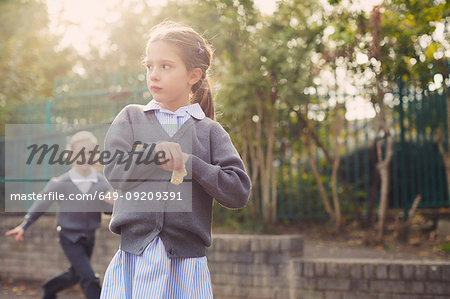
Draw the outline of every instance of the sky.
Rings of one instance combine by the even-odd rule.
[[[79,53],[85,53],[89,51],[89,47],[88,43],[91,42],[98,46],[104,42],[105,36],[101,31],[101,24],[105,21],[113,21],[119,16],[116,14],[111,14],[111,9],[121,0],[76,0],[46,0],[47,4],[50,21],[50,30],[54,33],[59,34],[63,36],[61,44],[62,47],[69,46],[73,46]],[[263,14],[272,14],[276,7],[276,0],[255,0],[255,4]],[[153,0],[147,2],[151,5],[156,7],[165,5],[166,0]],[[66,24],[72,24],[68,28]],[[61,20],[63,23],[61,27]]]
[[[79,53],[86,53],[89,49],[89,41],[99,46],[104,42],[105,34],[101,32],[101,26],[104,21],[113,21],[118,18],[118,14],[111,13],[111,9],[119,2],[125,3],[127,0],[76,0],[46,0],[47,4],[50,21],[50,30],[54,33],[59,34],[63,36],[61,46],[73,46]],[[276,8],[276,3],[280,0],[254,0],[255,6],[264,14],[272,14]],[[364,10],[369,10],[381,0],[359,0],[360,4],[356,6]],[[167,1],[165,0],[153,0],[147,2],[156,7],[164,5]],[[326,4],[327,0],[319,0]]]
[[[51,32],[62,36],[61,47],[73,46],[78,52],[82,54],[89,51],[89,42],[95,41],[94,44],[99,45],[105,40],[106,36],[101,30],[101,26],[104,21],[112,21],[118,16],[109,13],[110,9],[117,3],[117,0],[79,0],[75,1],[71,0],[47,0],[47,6],[49,15]]]

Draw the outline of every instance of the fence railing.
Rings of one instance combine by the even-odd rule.
[[[446,95],[443,88],[432,91],[415,87],[402,88],[385,96],[386,116],[393,142],[394,155],[391,163],[389,199],[389,208],[402,208],[405,212],[410,208],[415,197],[421,195],[420,208],[437,208],[450,206],[449,194],[444,163],[434,138],[435,129],[441,129],[444,135],[444,148],[448,151],[449,143],[448,121]],[[295,114],[291,116],[288,110],[281,110],[279,116],[278,147],[280,149],[276,163],[278,176],[277,191],[278,219],[300,219],[325,216],[318,187],[312,172],[306,149],[300,140],[299,129]],[[358,210],[362,213],[367,213],[371,204],[377,206],[379,197],[379,187],[371,188],[373,183],[378,184],[376,166],[377,161],[375,142],[377,138],[376,133],[376,123],[374,118],[365,118],[357,120],[345,120],[344,129],[345,133],[343,150],[339,153],[341,158],[338,174],[338,191],[342,209],[349,214]],[[324,146],[330,153],[334,153],[332,140],[336,137],[330,133],[333,122],[332,107],[328,107],[315,112],[317,116],[321,113],[325,116],[319,120],[310,119],[316,134]],[[321,150],[316,150],[317,164],[323,182],[331,196],[331,166]],[[328,95],[314,101],[324,102],[333,98]],[[353,100],[356,96],[346,95],[343,101]],[[350,194],[344,190],[344,186],[351,190]],[[375,202],[370,203],[371,196]]]

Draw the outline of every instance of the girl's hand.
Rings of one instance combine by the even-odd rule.
[[[189,156],[181,151],[181,147],[178,143],[170,142],[164,142],[157,144],[154,150],[156,153],[162,150],[165,154],[165,160],[169,160],[167,162],[157,166],[161,168],[168,171],[183,171],[185,168],[184,164],[187,160]]]
[[[14,235],[16,240],[19,241],[23,241],[24,229],[20,226],[18,226],[6,232],[5,235],[6,236]]]

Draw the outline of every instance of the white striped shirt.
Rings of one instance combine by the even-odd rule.
[[[144,111],[148,111],[155,110],[155,115],[160,123],[166,131],[171,138],[181,126],[191,117],[198,119],[204,119],[205,115],[200,105],[197,103],[180,107],[174,112],[169,110],[162,107],[160,103],[153,99],[143,108]]]

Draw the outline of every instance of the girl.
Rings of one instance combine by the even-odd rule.
[[[110,225],[111,231],[121,235],[120,249],[116,253],[106,271],[100,298],[213,298],[211,281],[204,249],[211,245],[211,226],[213,198],[226,208],[243,208],[248,201],[251,185],[243,164],[226,131],[214,119],[214,109],[210,85],[206,76],[212,57],[212,51],[203,38],[191,28],[172,22],[164,22],[152,28],[146,49],[147,85],[154,98],[146,105],[128,105],[116,117],[107,134],[105,141],[105,150],[124,153],[127,159],[134,159],[131,167],[116,159],[104,168],[105,175],[113,187],[119,190],[122,195],[115,203]],[[141,194],[149,197],[160,191],[174,191],[183,195],[180,200],[145,201],[141,198],[129,198]],[[186,174],[182,183],[173,184],[172,172]],[[149,155],[149,160],[163,163],[138,163],[136,151],[140,152],[142,158]]]

